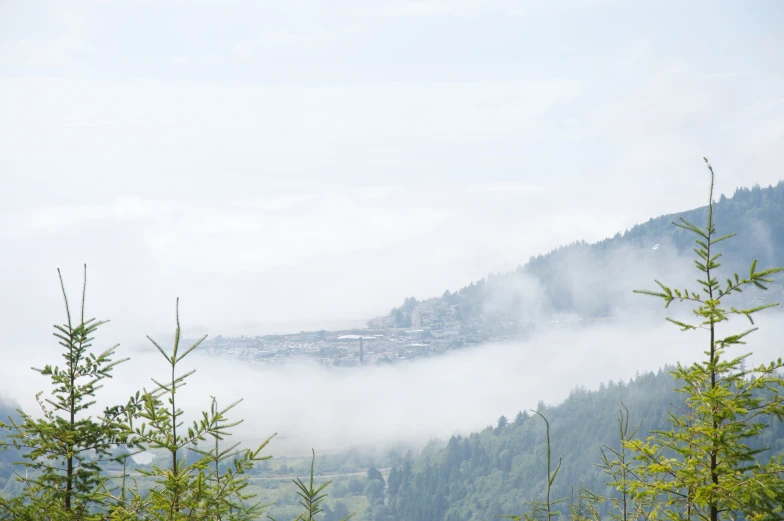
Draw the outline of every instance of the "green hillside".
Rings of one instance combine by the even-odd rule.
[[[466,437],[453,437],[442,449],[426,451],[417,457],[402,460],[392,468],[388,481],[389,507],[376,509],[374,520],[419,521],[485,521],[502,514],[519,515],[526,510],[525,502],[542,498],[545,492],[546,470],[545,427],[540,417],[522,413],[515,419],[500,419],[499,424]],[[666,411],[683,399],[673,391],[674,382],[667,369],[641,375],[629,382],[610,383],[591,393],[577,388],[564,403],[554,407],[539,406],[550,422],[553,458],[562,458],[562,467],[555,483],[554,498],[569,497],[582,487],[610,496],[615,492],[606,486],[607,478],[595,464],[600,462],[600,445],[619,447],[617,417],[622,402],[629,408],[632,425],[644,420],[639,435],[668,426]],[[772,446],[771,453],[784,454],[784,422],[775,422],[757,442],[758,446]]]
[[[14,472],[19,472],[19,466],[15,468],[14,463],[21,460],[21,456],[19,452],[13,449],[8,449],[8,446],[0,446],[0,497],[8,497],[17,493],[21,488],[14,478]],[[7,422],[10,417],[15,421],[19,421],[19,415],[14,404],[4,402],[0,399],[0,421]],[[0,444],[8,441],[8,431],[0,428]]]

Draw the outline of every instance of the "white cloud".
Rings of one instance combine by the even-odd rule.
[[[312,40],[315,35],[279,30],[274,31],[265,31],[260,34],[259,40],[264,46],[279,47],[294,47],[302,45]]]
[[[255,54],[252,43],[247,41],[242,41],[244,42],[239,42],[233,45],[231,49],[231,54],[233,59],[240,62],[250,62],[254,60]]]
[[[210,65],[219,65],[224,64],[225,60],[223,56],[217,53],[212,53],[205,56],[202,60],[203,63]]]
[[[22,39],[0,42],[0,67],[9,67],[18,66],[62,69],[66,67],[81,64],[75,54],[83,47],[75,33],[67,33],[50,40]]]
[[[478,1],[474,0],[402,0],[404,1],[382,2],[377,8],[379,14],[387,16],[435,16],[439,15],[460,16],[470,16],[489,11],[495,11],[504,13],[515,12],[519,9],[520,2],[491,0]]]

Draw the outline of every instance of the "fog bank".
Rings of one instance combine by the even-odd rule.
[[[181,395],[181,405],[190,415],[208,407],[210,396],[216,396],[223,405],[243,397],[233,416],[246,420],[235,432],[246,441],[257,441],[278,432],[270,451],[274,454],[307,451],[311,446],[323,451],[350,445],[381,447],[400,442],[419,445],[434,437],[446,437],[484,428],[502,415],[512,416],[521,409],[534,408],[541,399],[549,405],[559,404],[579,385],[595,390],[601,382],[627,380],[639,373],[677,362],[690,363],[700,358],[706,342],[704,332],[683,333],[670,323],[650,324],[628,322],[579,330],[543,330],[529,341],[477,346],[438,357],[418,359],[395,365],[345,369],[327,368],[309,363],[293,363],[285,365],[252,365],[197,353],[184,361],[182,370],[198,369]],[[131,361],[117,368],[115,379],[106,385],[104,397],[120,399],[138,388],[151,384],[149,377],[166,378],[165,362],[157,351],[118,350],[120,354],[133,356]],[[34,393],[45,388],[42,377],[35,377],[28,367],[46,362],[35,356],[16,357],[1,367],[2,394],[17,399],[26,410],[35,411]],[[777,332],[784,323],[784,316],[772,313],[758,321],[761,330],[750,337],[750,344],[736,353],[754,351],[753,361],[759,363],[784,354]],[[738,321],[724,331],[736,331],[745,326]],[[56,352],[48,350],[49,362]]]

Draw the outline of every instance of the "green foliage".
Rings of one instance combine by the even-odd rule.
[[[327,496],[324,491],[332,481],[327,481],[319,485],[314,484],[315,451],[313,449],[310,471],[310,477],[307,485],[299,478],[294,479],[293,482],[297,488],[297,494],[301,499],[299,503],[304,510],[294,521],[316,521],[316,515],[325,511],[323,503]],[[350,513],[340,521],[346,521],[355,515]],[[268,516],[273,521],[277,521],[273,518]]]
[[[336,501],[332,507],[328,505],[324,505],[324,514],[323,521],[341,521],[347,519],[353,515],[349,513],[349,509],[345,502],[341,501]]]
[[[10,445],[11,450],[8,450],[10,440],[9,436],[12,432],[7,429],[0,428],[0,497],[11,497],[19,494],[22,489],[14,490],[10,490],[13,488],[18,488],[19,483],[14,479],[15,473],[15,467],[14,462],[18,460],[21,455],[17,450],[13,448],[13,444]],[[0,418],[7,418],[10,424],[12,422],[18,423],[22,421],[17,410],[19,405],[8,403],[4,403],[0,397]]]
[[[42,369],[32,368],[38,373],[49,378],[54,390],[48,398],[41,391],[35,396],[41,409],[41,417],[37,418],[19,409],[19,421],[9,417],[9,423],[0,422],[0,427],[7,432],[5,448],[11,447],[22,454],[24,460],[18,464],[25,470],[16,474],[23,487],[21,493],[9,500],[0,499],[0,519],[63,520],[77,519],[82,520],[98,519],[99,494],[102,484],[101,473],[106,463],[124,461],[129,455],[124,451],[117,452],[112,449],[127,443],[127,435],[121,421],[127,413],[125,407],[117,406],[106,409],[101,416],[94,418],[88,414],[95,409],[95,398],[103,379],[111,378],[113,369],[126,360],[113,360],[117,345],[96,354],[90,351],[95,332],[106,322],[85,318],[86,282],[86,265],[78,324],[74,321],[61,275],[58,269],[67,319],[65,324],[55,326],[55,334],[64,350],[64,367],[47,365]]]
[[[546,491],[546,433],[543,422],[531,412],[519,425],[510,422],[499,435],[492,431],[475,432],[467,436],[455,436],[434,450],[402,458],[392,466],[388,480],[389,507],[396,521],[486,521],[498,515],[529,511],[529,500],[544,498]],[[633,415],[629,422],[645,417],[645,424],[638,434],[645,436],[651,430],[667,426],[667,412],[670,404],[680,405],[683,399],[673,390],[674,382],[666,368],[655,373],[644,373],[629,381],[603,384],[595,391],[575,391],[562,403],[542,411],[550,423],[552,454],[561,456],[563,461],[552,489],[552,498],[570,497],[572,485],[576,490],[587,488],[607,497],[613,497],[614,489],[606,486],[607,476],[596,464],[599,460],[601,445],[619,446],[617,420],[619,403],[624,402]],[[771,439],[778,444],[776,450],[784,452],[784,424],[777,423],[769,433]],[[566,502],[557,504],[555,509],[567,514],[567,505]],[[608,505],[598,505],[603,515],[608,509]]]
[[[645,441],[625,440],[623,446],[633,450],[640,465],[636,471],[640,478],[630,482],[630,491],[637,497],[655,501],[663,505],[663,514],[670,519],[690,519],[694,517],[708,521],[742,518],[763,520],[784,519],[784,466],[781,456],[762,463],[759,457],[764,448],[749,445],[769,426],[768,418],[784,419],[784,401],[779,393],[784,383],[779,373],[784,366],[781,359],[747,370],[744,363],[750,354],[730,355],[730,349],[743,344],[754,328],[720,337],[718,328],[733,316],[743,316],[754,324],[752,315],[777,304],[768,304],[747,308],[728,307],[727,300],[749,287],[766,290],[772,275],[781,272],[784,268],[772,268],[758,271],[753,260],[747,278],[735,275],[722,284],[716,275],[721,255],[714,248],[716,244],[732,238],[734,234],[716,236],[713,206],[713,170],[708,163],[711,183],[706,226],[701,228],[684,219],[673,224],[696,235],[695,265],[702,275],[697,290],[675,290],[656,280],[661,291],[637,291],[663,299],[667,307],[675,300],[693,303],[694,323],[667,318],[685,331],[702,330],[708,333],[706,359],[690,366],[678,365],[673,374],[680,384],[677,391],[685,395],[685,407],[669,414],[670,429],[654,431]]]
[[[219,409],[216,399],[212,399],[209,411],[202,412],[201,417],[185,429],[184,412],[177,405],[178,394],[194,370],[178,374],[178,364],[203,342],[204,337],[181,352],[180,339],[179,305],[177,304],[175,340],[170,354],[155,341],[148,337],[168,363],[171,378],[164,382],[152,379],[155,386],[131,400],[138,405],[126,427],[134,445],[149,450],[163,450],[169,455],[170,465],[163,467],[155,465],[149,470],[139,470],[140,479],[132,478],[133,486],[125,487],[125,479],[118,492],[106,489],[104,500],[109,506],[109,520],[126,521],[139,519],[168,521],[187,520],[203,521],[212,520],[244,521],[258,518],[265,505],[252,501],[256,495],[246,492],[248,473],[255,463],[271,458],[260,454],[271,438],[254,449],[238,450],[238,443],[222,449],[220,444],[241,421],[228,421],[227,414],[239,401]],[[145,491],[138,484],[145,479],[156,485]],[[190,462],[183,455],[187,450],[199,456]],[[198,443],[212,441],[209,449],[202,449]]]
[[[495,430],[496,434],[502,432],[504,428],[508,425],[508,419],[504,415],[500,416],[497,422],[497,426]]]
[[[511,422],[500,434],[485,431],[463,436],[455,436],[434,450],[403,457],[392,466],[388,480],[389,508],[396,521],[485,521],[501,514],[530,512],[530,501],[546,497],[546,432],[542,421],[531,414],[519,426]],[[608,483],[619,479],[607,473],[601,465],[602,445],[610,463],[616,458],[607,447],[622,451],[619,427],[619,404],[623,403],[630,411],[625,439],[648,436],[651,431],[668,428],[668,414],[671,407],[684,408],[685,397],[676,391],[670,366],[654,373],[640,373],[632,381],[603,383],[598,390],[573,392],[566,401],[543,412],[550,422],[552,454],[560,456],[563,462],[552,488],[552,498],[572,497],[571,507],[583,510],[582,515],[589,517],[589,491],[604,499],[593,506],[604,520],[619,512],[614,506],[616,500],[621,500],[622,493]],[[755,449],[771,448],[765,455],[784,455],[784,422],[768,418],[769,427],[748,443]],[[637,500],[644,506],[644,500],[629,497],[628,519],[645,519],[645,516],[632,517]],[[625,465],[631,470],[636,466],[631,449],[626,449]],[[568,501],[554,506],[564,516],[570,513]],[[644,417],[644,424],[633,434]]]
[[[519,426],[523,424],[524,422],[528,417],[527,412],[525,411],[519,411],[515,418],[514,424],[515,426]]]
[[[381,472],[374,467],[369,467],[367,473],[367,479],[370,481],[375,480],[381,482],[382,485],[385,485],[385,481]]]
[[[596,518],[598,512],[597,505],[608,502],[612,505],[608,512],[609,518],[615,521],[646,520],[654,518],[658,512],[659,506],[650,496],[633,496],[631,481],[636,480],[647,483],[637,472],[628,445],[634,441],[642,426],[642,421],[634,428],[629,427],[629,409],[622,403],[622,408],[619,412],[618,422],[618,435],[619,445],[617,449],[608,445],[600,446],[601,462],[597,466],[611,479],[606,484],[617,492],[610,497],[603,497],[586,489],[581,490],[580,500],[585,502],[585,511],[577,511],[571,507],[572,518],[577,519],[586,519],[586,511],[589,518]]]

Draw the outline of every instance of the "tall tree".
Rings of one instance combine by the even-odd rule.
[[[754,287],[764,290],[774,274],[781,272],[784,268],[771,268],[758,271],[756,261],[752,262],[748,276],[742,278],[736,274],[721,284],[717,275],[721,253],[717,253],[717,245],[736,234],[717,236],[713,208],[714,171],[706,159],[710,176],[710,186],[706,225],[702,228],[684,219],[673,224],[696,235],[695,264],[700,273],[698,290],[673,289],[657,280],[659,291],[636,291],[662,299],[667,307],[675,300],[692,303],[695,320],[691,322],[667,318],[684,331],[700,330],[706,333],[705,359],[690,366],[678,365],[673,374],[681,385],[677,390],[686,396],[686,408],[669,413],[670,430],[654,431],[646,440],[630,440],[623,443],[633,451],[641,466],[639,470],[641,479],[631,482],[630,489],[634,494],[655,498],[665,506],[664,513],[670,519],[702,519],[706,521],[743,518],[758,520],[784,519],[784,468],[781,458],[759,462],[763,449],[750,447],[749,442],[760,435],[772,418],[784,419],[784,403],[779,393],[784,383],[779,372],[784,366],[781,359],[749,369],[744,368],[749,354],[731,354],[733,349],[745,343],[746,337],[758,328],[752,327],[740,332],[721,335],[720,328],[733,316],[745,317],[754,325],[753,315],[778,304],[771,303],[745,308],[729,305],[727,301],[740,295],[744,289]]]
[[[314,484],[315,451],[312,448],[312,459],[310,468],[309,481],[307,484],[297,477],[293,481],[297,488],[297,494],[300,499],[299,505],[303,508],[303,512],[293,521],[316,521],[316,516],[325,511],[325,506],[324,501],[328,495],[325,490],[332,481],[327,481],[319,485]],[[355,515],[352,513],[343,518],[342,521],[346,521]],[[269,517],[273,521],[277,521],[273,518]]]
[[[24,493],[10,500],[0,499],[0,518],[48,520],[82,520],[97,519],[99,505],[98,494],[102,486],[101,472],[107,462],[122,461],[130,454],[113,449],[127,441],[126,432],[118,421],[127,412],[125,407],[109,407],[97,419],[89,415],[94,409],[96,395],[104,379],[111,378],[113,368],[128,359],[113,360],[117,345],[96,354],[91,351],[93,336],[101,325],[107,322],[85,317],[87,273],[85,266],[81,300],[81,310],[77,317],[73,317],[60,270],[58,274],[65,306],[66,324],[55,326],[55,336],[64,350],[63,356],[65,363],[63,367],[47,365],[42,369],[32,368],[38,373],[49,378],[53,387],[51,396],[45,396],[43,391],[35,395],[41,410],[41,417],[35,417],[19,409],[20,423],[10,418],[8,424],[0,422],[0,427],[9,431],[9,444],[24,454],[23,471],[16,474],[24,486]]]
[[[247,492],[248,472],[255,463],[270,458],[259,455],[272,438],[253,449],[240,450],[237,443],[223,449],[220,444],[241,421],[230,421],[227,415],[240,401],[219,409],[214,396],[209,411],[202,412],[200,418],[186,425],[184,419],[185,413],[178,405],[183,388],[195,370],[179,373],[179,367],[182,361],[199,346],[206,336],[184,349],[180,345],[179,298],[176,313],[176,327],[173,346],[170,353],[151,337],[147,337],[166,360],[170,377],[164,381],[152,380],[155,385],[141,395],[140,405],[126,426],[129,437],[135,445],[151,450],[163,450],[168,456],[168,464],[138,471],[143,478],[155,484],[147,493],[136,485],[117,494],[107,493],[106,500],[110,506],[110,519],[120,521],[134,521],[140,519],[153,521],[246,521],[257,518],[266,506],[254,501],[255,495]],[[188,453],[196,453],[195,461],[186,457]]]
[[[497,426],[495,430],[496,433],[498,434],[502,432],[504,428],[508,425],[508,419],[503,415],[501,416],[500,416],[497,422]]]
[[[632,493],[631,482],[643,479],[635,470],[632,459],[633,455],[628,447],[630,441],[635,440],[638,432],[642,426],[642,421],[635,427],[631,428],[629,424],[629,411],[625,404],[621,403],[622,408],[619,412],[618,422],[618,435],[619,445],[617,449],[608,445],[600,446],[601,462],[597,465],[610,479],[607,485],[614,488],[616,493],[610,498],[601,497],[589,491],[582,491],[581,499],[585,500],[587,509],[592,514],[597,514],[596,505],[608,501],[611,507],[608,513],[611,521],[649,520],[655,518],[659,511],[659,507],[651,496],[641,495],[635,497]]]

